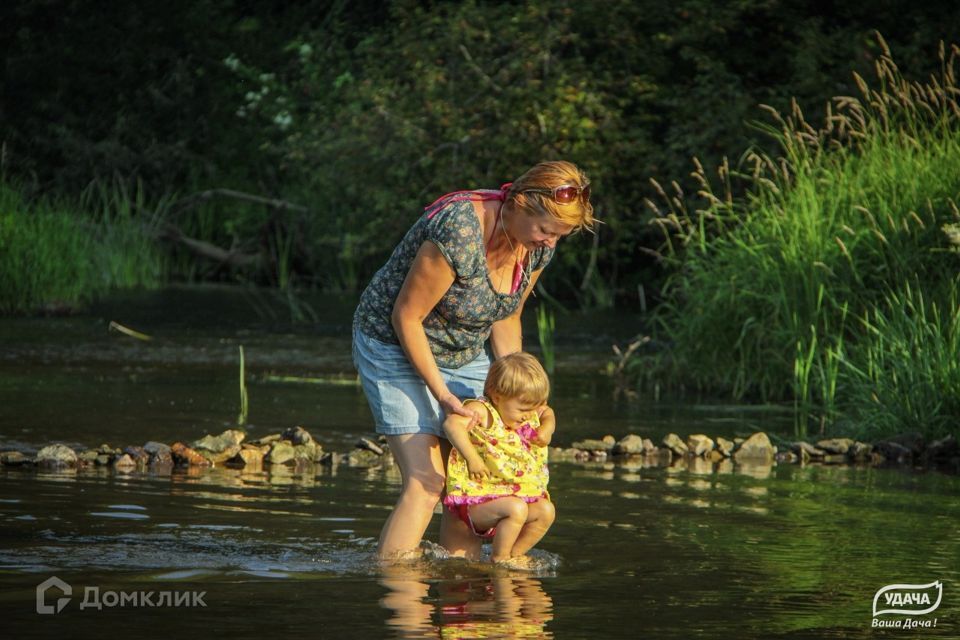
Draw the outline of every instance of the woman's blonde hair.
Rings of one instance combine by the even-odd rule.
[[[546,161],[537,164],[514,181],[507,193],[507,201],[513,200],[516,207],[531,215],[549,214],[578,231],[585,228],[591,231],[596,222],[593,216],[593,207],[591,203],[578,200],[569,204],[557,204],[551,196],[531,189],[548,190],[565,185],[574,185],[582,188],[589,184],[589,179],[575,164],[565,161]]]
[[[499,358],[491,364],[484,386],[484,395],[492,400],[494,396],[507,399],[517,399],[532,406],[547,403],[550,391],[550,384],[548,376],[539,361],[529,353],[517,352]]]

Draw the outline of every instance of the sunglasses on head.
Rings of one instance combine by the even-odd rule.
[[[563,205],[570,204],[580,199],[583,203],[587,203],[589,199],[591,190],[589,183],[581,187],[577,185],[562,185],[549,189],[532,188],[523,190],[526,192],[532,192],[550,195],[555,203]]]

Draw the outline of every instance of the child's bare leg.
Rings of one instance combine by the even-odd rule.
[[[545,535],[555,520],[555,508],[552,502],[544,497],[535,502],[528,504],[528,514],[526,522],[522,528],[512,549],[510,555],[514,557],[523,555],[537,544]]]
[[[453,556],[475,560],[480,557],[481,541],[460,518],[456,516],[448,509],[444,507],[441,519],[439,543]],[[447,461],[452,446],[447,439],[440,439],[440,446],[442,459]]]
[[[528,516],[527,503],[512,495],[469,507],[470,518],[478,530],[487,529],[496,526],[496,531],[493,541],[491,558],[493,562],[500,562],[509,559],[513,548]]]

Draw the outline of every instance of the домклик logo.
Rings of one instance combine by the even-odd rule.
[[[39,614],[55,614],[61,612],[70,600],[72,595],[72,588],[69,584],[55,576],[52,576],[38,585],[36,588],[36,612]],[[58,598],[56,606],[46,604],[45,599],[45,595],[47,590],[54,587],[58,589],[67,597]]]

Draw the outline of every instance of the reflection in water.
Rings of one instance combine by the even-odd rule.
[[[552,638],[553,634],[547,630],[547,624],[553,619],[551,598],[543,589],[540,579],[529,575],[495,571],[467,578],[428,579],[428,567],[420,564],[384,566],[379,583],[388,590],[379,603],[391,613],[388,624],[398,638]],[[435,583],[435,595],[431,597],[431,582]]]

